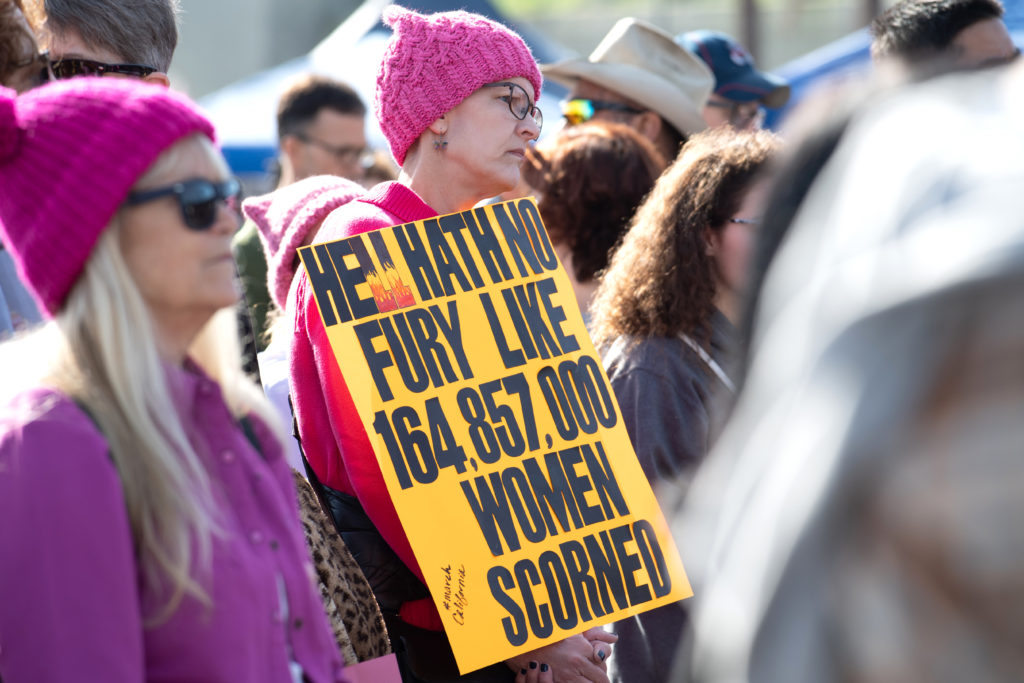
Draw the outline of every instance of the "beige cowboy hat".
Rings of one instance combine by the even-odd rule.
[[[714,75],[701,60],[676,43],[671,35],[648,23],[634,18],[625,18],[618,21],[587,59],[575,58],[540,67],[544,76],[570,88],[581,78],[618,93],[659,114],[681,132],[689,136],[706,128],[701,112],[714,86]]]

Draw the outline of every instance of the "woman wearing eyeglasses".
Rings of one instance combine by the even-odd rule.
[[[733,390],[731,363],[737,324],[766,184],[759,176],[779,146],[776,138],[768,132],[737,132],[727,128],[706,131],[692,137],[638,210],[629,230],[612,258],[593,302],[592,338],[599,349],[640,464],[657,489],[670,485],[683,486],[707,453],[710,439],[724,418]],[[613,629],[620,637],[610,672],[614,680],[626,683],[668,680],[685,619],[682,603],[677,602],[616,623]]]
[[[464,210],[516,186],[528,144],[539,136],[543,118],[535,103],[541,91],[541,75],[529,49],[516,33],[479,15],[458,11],[425,16],[394,5],[384,11],[384,21],[394,30],[378,73],[375,109],[379,124],[401,169],[398,181],[379,184],[363,196],[330,214],[316,237],[317,242],[339,239],[371,230]],[[295,316],[291,374],[292,397],[304,452],[315,473],[329,490],[336,518],[353,553],[359,560],[381,606],[406,680],[446,680],[458,677],[450,649],[443,635],[442,625],[389,495],[376,458],[338,369],[306,278],[302,278],[293,299]],[[550,666],[559,680],[606,680],[603,663],[610,649],[603,634],[590,633],[595,643],[580,635],[526,656],[473,673],[469,680],[511,680],[516,673],[524,677],[550,677]]]
[[[0,88],[0,234],[49,321],[36,333],[0,346],[3,400],[0,414],[0,582],[0,676],[5,681],[120,681],[167,680],[317,682],[343,681],[340,657],[308,572],[310,560],[298,520],[294,490],[271,409],[259,391],[238,369],[232,305],[236,299],[230,238],[238,223],[231,204],[239,189],[214,145],[212,125],[186,99],[163,88],[131,80],[83,78],[44,86],[19,96]]]
[[[592,336],[603,353],[603,359],[642,467],[651,480],[674,480],[689,473],[706,453],[711,428],[721,416],[713,399],[733,392],[730,352],[736,340],[735,326],[744,294],[751,251],[755,238],[766,184],[756,178],[779,144],[768,132],[738,132],[726,129],[698,133],[684,146],[680,156],[661,177],[639,209],[621,245],[614,254],[594,300]]]

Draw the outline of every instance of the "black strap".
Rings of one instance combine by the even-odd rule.
[[[331,511],[331,509],[324,486],[310,464],[305,454],[301,441],[299,430],[292,400],[290,392],[287,397],[290,412],[292,416],[292,434],[297,445],[306,475],[307,479],[310,483],[320,505],[322,510],[331,520],[337,533],[341,534],[341,530],[338,527],[337,521]]]

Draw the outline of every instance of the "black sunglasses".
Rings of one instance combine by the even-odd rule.
[[[66,79],[81,76],[112,74],[120,74],[139,78],[143,78],[158,71],[156,68],[144,65],[134,64],[109,64],[92,60],[77,58],[69,58],[65,59],[54,60],[50,63],[55,79]]]
[[[123,204],[132,206],[148,202],[167,196],[175,196],[179,203],[185,225],[192,230],[201,231],[209,229],[215,222],[217,217],[218,204],[224,202],[234,209],[241,189],[239,181],[233,177],[217,184],[206,179],[197,178],[183,181],[164,187],[130,193]]]

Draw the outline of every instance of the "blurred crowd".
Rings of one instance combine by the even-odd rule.
[[[4,681],[356,681],[359,664],[392,656],[401,681],[648,683],[662,681],[1016,681],[1024,678],[1024,621],[1016,617],[1023,471],[1018,469],[1024,389],[1024,204],[1024,73],[999,0],[901,0],[873,20],[871,74],[812,93],[775,132],[761,129],[766,109],[786,105],[791,89],[729,35],[697,28],[675,36],[634,17],[619,20],[588,56],[539,65],[520,35],[491,19],[461,10],[428,14],[390,4],[381,17],[391,31],[371,104],[342,82],[307,73],[280,94],[274,190],[247,198],[225,161],[210,120],[168,80],[180,20],[175,0],[0,0],[0,520],[0,678]],[[667,516],[695,596],[589,630],[461,676],[441,621],[341,371],[299,256],[301,247],[525,196],[534,197],[619,405],[637,459]],[[567,89],[558,112],[542,112],[537,103],[546,80]],[[365,117],[375,116],[390,149],[368,149]]]

